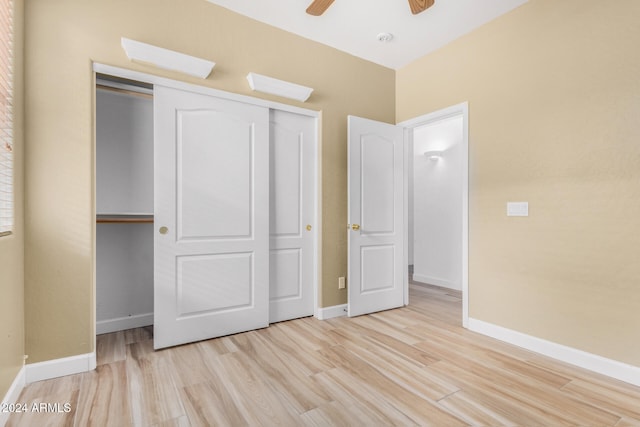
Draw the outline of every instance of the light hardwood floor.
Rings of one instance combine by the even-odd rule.
[[[30,384],[21,395],[20,402],[70,403],[71,412],[54,414],[32,413],[11,415],[8,426],[214,426],[384,426],[388,425],[483,426],[640,426],[640,388],[581,370],[468,331],[461,327],[461,303],[459,293],[435,287],[411,284],[409,307],[351,319],[339,318],[323,321],[307,318],[279,323],[264,329],[153,352],[151,328],[144,328],[102,335],[97,340],[98,367],[96,371]]]

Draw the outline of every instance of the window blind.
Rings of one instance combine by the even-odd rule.
[[[0,236],[11,233],[13,229],[14,211],[13,166],[13,40],[13,0],[0,0]]]

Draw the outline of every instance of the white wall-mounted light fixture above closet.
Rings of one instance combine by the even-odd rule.
[[[153,65],[164,69],[181,72],[190,75],[204,79],[208,77],[215,66],[215,62],[177,52],[137,41],[122,37],[121,44],[128,58],[132,61],[136,61]]]
[[[279,96],[303,102],[307,100],[313,91],[313,88],[311,88],[270,77],[251,72],[247,75],[247,79],[252,90]]]

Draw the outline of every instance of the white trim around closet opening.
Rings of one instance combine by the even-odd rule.
[[[199,93],[216,97],[284,111],[317,118],[321,115],[319,112],[286,104],[234,93],[228,92],[221,90],[183,82],[140,72],[94,62],[93,67],[93,72],[150,84],[165,86],[177,89]]]

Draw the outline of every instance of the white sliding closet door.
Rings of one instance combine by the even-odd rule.
[[[154,299],[154,348],[161,348],[268,326],[269,315],[269,112],[267,108],[155,85],[154,93],[155,150]]]
[[[314,315],[314,251],[315,231],[316,141],[315,118],[298,114],[276,110],[271,110],[270,143],[270,286],[270,322],[275,322]]]

